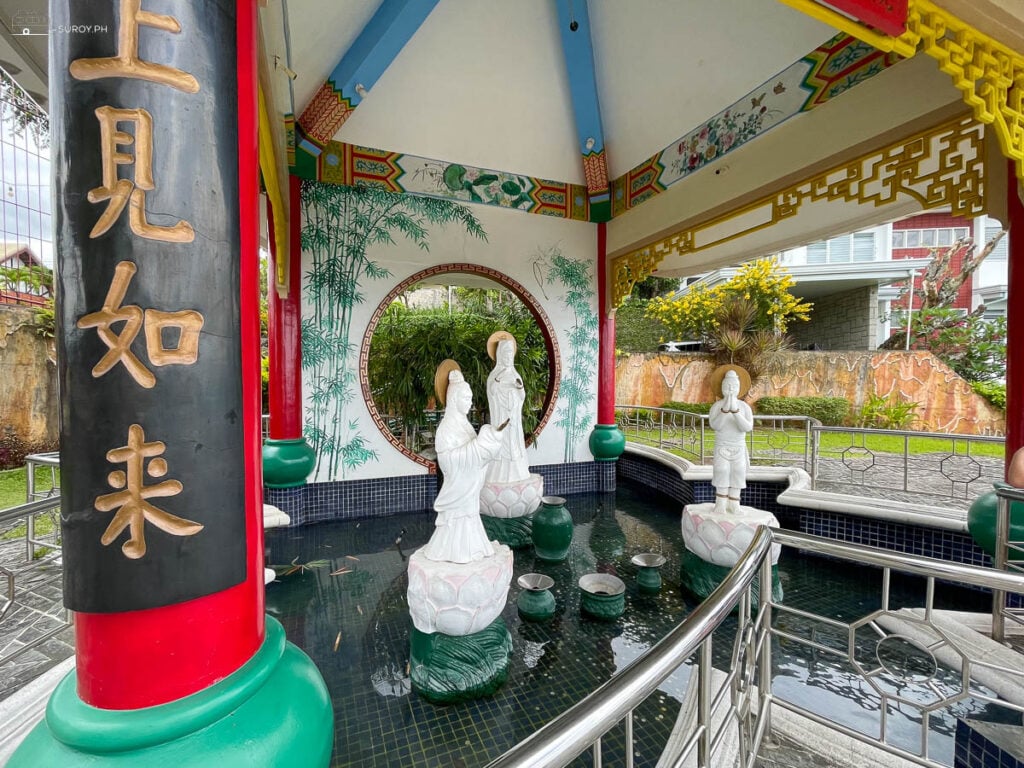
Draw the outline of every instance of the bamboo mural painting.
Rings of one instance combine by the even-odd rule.
[[[310,400],[306,413],[305,435],[317,457],[316,475],[324,479],[341,479],[350,471],[370,461],[379,461],[378,453],[370,447],[349,407],[360,394],[358,379],[358,343],[351,338],[353,310],[365,301],[362,280],[383,280],[392,274],[370,256],[370,250],[396,244],[393,236],[401,236],[423,250],[429,250],[429,226],[459,224],[468,234],[486,241],[486,233],[467,206],[452,201],[390,193],[373,187],[352,187],[303,181],[301,190],[303,215],[302,249],[312,254],[311,269],[305,276],[306,301],[311,313],[302,322],[302,363]]]
[[[560,299],[573,316],[573,324],[569,331],[570,356],[563,370],[559,393],[560,404],[557,411],[555,424],[564,430],[564,462],[574,461],[576,448],[583,440],[593,423],[595,415],[595,394],[593,386],[597,376],[598,336],[598,318],[593,306],[595,295],[590,263],[584,260],[574,260],[563,255],[558,247],[554,246],[542,253],[534,263],[540,267],[548,285],[561,287],[565,292]]]

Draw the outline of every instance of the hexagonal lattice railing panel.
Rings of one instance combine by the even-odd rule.
[[[875,454],[869,449],[859,446],[852,446],[843,450],[842,455],[842,462],[848,468],[854,471],[865,471],[871,468],[875,465]]]
[[[950,455],[940,461],[940,470],[943,476],[954,482],[968,484],[981,477],[982,473],[982,467],[973,457],[960,455]]]
[[[853,666],[881,698],[913,707],[923,712],[929,712],[946,707],[969,696],[969,661],[960,649],[939,629],[925,621],[914,620],[888,611],[877,611],[850,625],[850,640],[849,657]],[[889,616],[913,626],[916,639],[878,624],[878,618]],[[949,669],[938,662],[935,656],[948,647],[960,658],[959,670]]]

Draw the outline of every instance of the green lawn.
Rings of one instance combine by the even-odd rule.
[[[828,458],[838,457],[846,449],[853,447],[863,447],[877,453],[884,453],[901,455],[906,449],[911,456],[935,453],[966,455],[968,447],[968,436],[959,435],[947,437],[904,437],[899,435],[826,432],[819,433],[819,455]],[[775,431],[755,430],[754,436],[755,448],[767,450],[776,447],[788,453],[802,453],[806,433],[802,430],[789,429]],[[1005,454],[1005,445],[1000,442],[971,442],[969,455],[1002,459]],[[637,430],[630,425],[625,431],[628,439],[656,444],[661,433],[659,428]],[[685,447],[690,449],[689,437],[695,437],[694,451],[699,450],[699,427],[692,434],[674,435],[666,428],[664,434],[666,440],[683,438]],[[704,434],[705,454],[710,457],[714,444],[714,432],[707,426]],[[786,439],[779,439],[782,434]]]
[[[6,509],[10,507],[25,503],[27,490],[26,475],[26,469],[23,467],[10,470],[0,471],[0,509]],[[35,470],[36,492],[46,491],[53,487],[50,467],[38,466]],[[50,514],[37,516],[36,529],[38,535],[44,535],[52,532],[55,524]],[[24,523],[14,528],[0,534],[0,538],[7,539],[23,536],[25,531]],[[57,475],[59,485],[59,469]]]

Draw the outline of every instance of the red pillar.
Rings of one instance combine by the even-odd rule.
[[[611,311],[607,277],[606,224],[602,222],[597,224],[597,269],[599,314],[598,405],[597,423],[604,425],[614,424],[615,384],[615,321],[613,312]]]
[[[274,288],[270,287],[269,314],[269,361],[270,367],[269,400],[270,417],[269,436],[273,439],[297,439],[302,437],[301,331],[301,297],[300,181],[297,177],[289,176],[289,293],[283,300]],[[270,243],[272,258],[275,264],[277,259],[273,229],[276,225],[271,214],[269,218],[271,230]]]
[[[242,358],[241,363],[245,480],[246,580],[236,586],[193,600],[157,608],[119,613],[76,613],[74,617],[77,667],[77,692],[83,702],[107,710],[140,709],[176,700],[208,687],[231,674],[252,657],[264,639],[263,545],[260,434],[258,223],[256,50],[256,3],[242,0],[237,3],[238,153],[241,267],[240,321]]]
[[[1024,305],[1024,230],[1024,204],[1021,200],[1019,182],[1015,162],[1011,159],[1008,163],[1007,201],[1008,215],[1008,273],[1007,324],[1006,417],[1007,425],[1006,448],[1006,461],[1008,466],[1013,454],[1024,445]]]

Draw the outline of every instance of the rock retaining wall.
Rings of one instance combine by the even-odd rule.
[[[915,351],[851,351],[847,352],[788,352],[783,373],[757,383],[745,399],[752,404],[764,396],[804,397],[809,396],[841,397],[851,401],[851,411],[856,411],[873,393],[895,401],[920,402],[913,428],[917,430],[985,435],[1004,435],[1005,415],[972,390],[969,384],[931,353]],[[707,381],[712,367],[705,355],[650,353],[629,355],[618,359],[616,369],[616,403],[657,407],[668,401],[691,402],[712,402],[714,398]]]
[[[32,310],[20,307],[0,306],[0,469],[20,464],[25,453],[56,448],[58,438],[58,399],[55,362],[51,343],[37,334]]]

